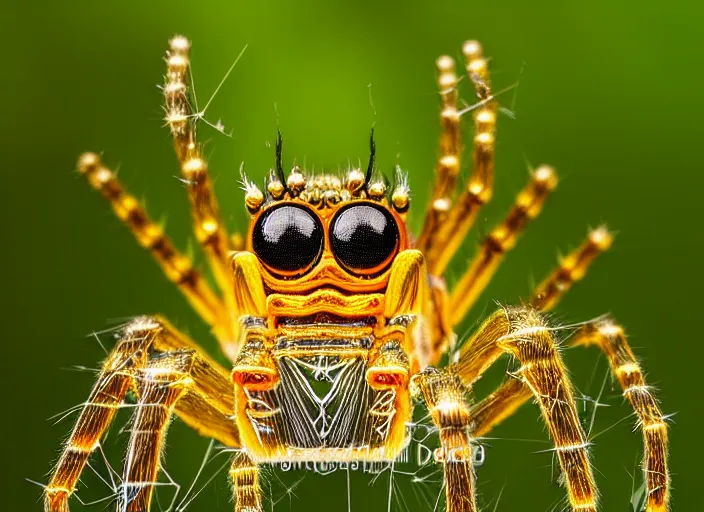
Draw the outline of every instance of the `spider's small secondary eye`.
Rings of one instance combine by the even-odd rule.
[[[397,224],[392,215],[384,208],[371,204],[353,204],[340,210],[332,221],[330,232],[330,239],[332,251],[340,264],[351,272],[363,274],[371,274],[383,271],[390,263],[397,251],[399,242],[399,232]]]
[[[264,265],[275,271],[290,275],[299,275],[308,270],[318,259],[321,253],[323,245],[323,229],[318,219],[304,207],[291,205],[282,205],[268,210],[261,215],[254,226],[252,243],[254,251]]]

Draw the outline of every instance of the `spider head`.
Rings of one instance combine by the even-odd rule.
[[[244,444],[255,459],[262,461],[321,460],[392,460],[407,443],[405,426],[410,417],[409,377],[419,366],[414,350],[424,330],[420,305],[427,297],[425,268],[421,254],[411,249],[404,216],[409,208],[409,191],[400,169],[392,188],[384,180],[373,178],[373,155],[366,172],[352,168],[341,176],[327,174],[312,176],[295,166],[286,177],[279,169],[271,172],[264,193],[246,181],[246,204],[252,216],[244,251],[235,256],[236,294],[247,311],[240,307],[241,345],[232,373],[236,399],[236,421]]]
[[[405,218],[409,205],[409,191],[406,178],[400,168],[396,170],[396,184],[391,188],[384,179],[373,178],[373,151],[366,173],[358,168],[349,170],[341,176],[329,174],[309,175],[296,166],[285,177],[277,157],[277,169],[270,172],[265,193],[245,179],[245,203],[252,216],[245,248],[256,255],[262,267],[262,276],[269,289],[282,292],[306,292],[325,286],[331,286],[351,292],[384,289],[394,257],[409,247]]]

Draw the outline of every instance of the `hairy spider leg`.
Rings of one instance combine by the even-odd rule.
[[[182,176],[187,188],[193,219],[196,238],[204,250],[214,277],[224,296],[233,323],[237,321],[237,314],[232,297],[233,278],[230,269],[230,254],[233,249],[230,238],[220,217],[219,208],[208,173],[208,164],[202,153],[202,148],[196,137],[197,118],[202,113],[194,112],[189,99],[190,41],[181,35],[170,39],[167,55],[167,71],[163,90],[165,103],[166,119],[172,134],[176,153],[180,164]],[[223,347],[228,355],[237,351],[232,348]],[[238,341],[231,338],[230,343],[236,346]]]
[[[471,409],[472,419],[472,435],[477,438],[485,436],[492,428],[507,418],[513,415],[516,410],[533,396],[532,392],[521,380],[510,375],[508,375],[506,380],[492,393],[484,398],[479,402],[473,405]]]
[[[579,247],[560,260],[557,267],[535,288],[529,303],[536,309],[544,312],[553,309],[572,285],[583,278],[592,262],[601,254],[611,247],[613,240],[613,236],[605,227],[601,226],[589,232],[586,239]]]
[[[616,377],[638,418],[638,425],[643,432],[644,454],[643,466],[647,492],[646,511],[659,512],[668,510],[670,483],[668,464],[668,448],[667,425],[652,388],[646,385],[642,370],[629,345],[622,328],[606,317],[586,325],[570,341],[570,345],[597,345],[607,357],[612,373]],[[603,226],[589,232],[586,240],[576,249],[561,260],[557,268],[550,273],[534,291],[531,303],[537,309],[545,311],[554,308],[575,282],[581,280],[596,257],[611,246],[613,237]],[[477,437],[485,435],[496,425],[511,415],[533,395],[520,379],[509,378],[499,389],[472,407],[473,428],[471,433]]]
[[[223,302],[194,267],[190,259],[176,250],[170,239],[164,234],[162,229],[149,218],[137,199],[126,191],[114,173],[103,164],[99,156],[94,153],[85,153],[79,157],[77,168],[79,173],[85,176],[92,187],[100,192],[110,203],[116,215],[131,231],[140,245],[149,250],[169,280],[176,285],[196,311],[211,327],[219,340],[229,340],[233,336],[228,322],[224,320],[227,316]]]
[[[530,182],[519,193],[512,208],[502,223],[497,226],[488,234],[471,263],[454,287],[451,293],[449,310],[451,314],[451,325],[457,325],[463,320],[471,307],[489,282],[508,251],[514,247],[518,238],[525,228],[528,222],[539,214],[549,194],[557,186],[557,179],[554,170],[550,167],[544,165],[537,168],[532,174]]]
[[[622,328],[608,319],[603,319],[596,322],[588,324],[570,341],[570,345],[596,345],[606,354],[612,372],[616,377],[623,391],[623,395],[628,399],[638,418],[637,426],[642,430],[644,449],[643,467],[647,493],[646,512],[663,512],[668,510],[670,483],[668,464],[668,440],[666,419],[662,413],[652,387],[647,385],[641,368],[628,343]],[[472,407],[472,436],[479,437],[486,435],[492,428],[511,415],[533,395],[523,381],[516,378],[510,378],[493,393]]]
[[[443,131],[440,141],[439,156],[435,174],[436,179],[426,217],[419,239],[418,246],[426,256],[429,274],[441,276],[473,224],[480,208],[491,198],[493,185],[496,114],[497,106],[491,91],[487,62],[484,57],[481,45],[475,41],[466,41],[462,49],[466,63],[466,71],[474,86],[479,102],[474,110],[473,168],[466,186],[453,204],[453,199],[460,167],[462,145],[459,125],[462,112],[457,109],[458,83],[454,68],[454,61],[448,56],[440,57],[437,62],[439,88],[442,101],[441,120]]]
[[[586,238],[579,247],[560,260],[558,265],[536,288],[533,292],[530,304],[537,310],[543,312],[553,309],[569,290],[574,283],[582,279],[595,259],[612,245],[613,235],[604,227],[600,227],[589,232]],[[497,390],[471,407],[473,421],[472,432],[474,436],[479,437],[486,435],[493,427],[514,413],[516,409],[528,400],[532,395],[529,389],[518,379],[509,377]]]
[[[670,479],[668,465],[668,426],[656,398],[652,387],[647,385],[641,368],[627,340],[622,327],[616,324],[607,318],[585,325],[571,341],[571,345],[597,345],[607,357],[612,372],[617,379],[623,391],[623,396],[628,399],[638,418],[637,425],[642,430],[644,449],[644,456],[642,465],[647,489],[647,512],[663,512],[669,509]]]
[[[475,476],[473,466],[472,447],[469,427],[471,422],[470,410],[465,398],[467,391],[458,375],[444,369],[440,370],[430,367],[414,377],[412,383],[415,388],[415,394],[421,394],[434,424],[438,428],[441,446],[436,452],[436,459],[443,463],[447,512],[476,512],[477,508],[475,494]]]
[[[553,441],[564,478],[572,511],[596,512],[597,492],[588,451],[589,442],[580,422],[573,396],[572,387],[555,341],[538,312],[529,307],[502,308],[489,317],[461,349],[457,361],[449,368],[469,387],[504,353],[514,357],[522,364],[514,374],[536,399]],[[514,388],[508,392],[517,392]]]
[[[235,512],[262,512],[262,491],[259,482],[259,468],[244,451],[238,451],[235,455],[230,471],[231,480],[233,484],[233,491],[235,498]]]
[[[117,511],[130,512],[149,511],[160,468],[160,456],[165,443],[167,431],[175,406],[189,386],[193,351],[183,350],[166,354],[162,357],[149,361],[145,368],[135,371],[136,390],[139,397],[130,428],[122,479],[117,496]]]
[[[425,219],[417,241],[417,247],[426,254],[432,246],[438,228],[445,219],[448,211],[451,208],[460,169],[461,148],[460,115],[457,105],[458,99],[458,78],[455,68],[455,60],[451,57],[446,55],[439,57],[436,61],[438,87],[441,100],[440,120],[441,124],[441,133],[439,141],[439,153],[435,171],[435,178]]]
[[[176,330],[162,318],[138,317],[124,329],[120,340],[103,364],[103,368],[82,410],[44,493],[45,512],[67,512],[69,498],[74,492],[81,473],[90,455],[99,445],[102,437],[110,425],[128,390],[133,389],[142,400],[157,405],[148,409],[174,408],[177,415],[190,427],[202,434],[214,438],[228,446],[240,447],[239,433],[231,419],[234,409],[231,380],[227,371],[198,350],[195,344]],[[147,460],[155,464],[162,445],[152,443],[153,439],[145,444],[136,437],[140,430],[151,432],[152,436],[163,432],[148,413],[140,412],[143,408],[137,407],[135,426],[131,435],[128,461],[136,461],[138,466],[128,464],[125,469],[128,482],[146,482],[143,472],[135,479],[137,468],[144,468]],[[159,395],[164,402],[152,401],[164,379],[174,379],[180,389],[175,396],[168,393]],[[183,378],[182,368],[169,366],[177,361],[183,363],[186,358],[189,362],[187,379]],[[160,421],[171,414],[159,416]]]

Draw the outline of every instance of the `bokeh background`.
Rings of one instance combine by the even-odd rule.
[[[2,57],[0,144],[2,148],[2,303],[3,331],[2,498],[6,510],[39,510],[40,489],[25,479],[43,482],[74,417],[56,424],[50,417],[84,401],[93,380],[91,372],[72,371],[77,365],[95,369],[104,352],[91,334],[139,313],[162,312],[214,352],[216,347],[206,329],[102,200],[73,169],[76,156],[84,150],[100,151],[136,196],[148,198],[147,209],[157,219],[166,218],[169,233],[182,249],[192,240],[187,203],[161,110],[162,59],[167,39],[177,31],[192,38],[196,92],[201,103],[207,100],[245,44],[249,48],[208,109],[207,118],[213,123],[221,119],[232,138],[202,127],[223,213],[229,227],[242,229],[246,222],[237,170],[243,160],[250,175],[259,180],[273,163],[273,145],[277,123],[285,136],[285,161],[321,170],[366,159],[369,129],[376,125],[379,168],[389,172],[397,162],[410,173],[414,197],[413,227],[418,228],[434,166],[438,130],[434,59],[444,52],[459,58],[463,39],[480,38],[490,56],[496,90],[516,85],[500,99],[516,115],[499,118],[496,193],[451,271],[455,277],[472,253],[479,236],[499,220],[526,179],[528,167],[547,161],[559,170],[562,184],[500,271],[462,329],[470,327],[497,300],[516,303],[554,263],[556,250],[574,248],[591,226],[606,222],[619,233],[615,246],[561,304],[557,320],[568,324],[611,311],[626,327],[672,420],[673,510],[696,510],[701,500],[700,384],[702,291],[702,119],[701,6],[692,2],[462,2],[442,0],[431,2],[205,2],[3,2],[0,26]],[[479,470],[480,501],[487,510],[562,510],[564,500],[537,410],[529,405],[491,434],[485,463]],[[570,350],[564,353],[580,392],[594,398],[607,382],[591,433],[604,510],[626,511],[639,484],[640,434],[632,432],[634,420],[606,373],[606,362],[593,350]],[[319,475],[279,472],[266,477],[277,493],[276,510],[347,510],[347,474]],[[169,434],[166,466],[174,480],[188,488],[209,444],[176,421]],[[389,477],[353,473],[351,483],[351,510],[387,510]],[[428,510],[434,507],[437,487],[398,475],[391,509]],[[188,510],[230,510],[227,473],[219,472]],[[113,428],[104,448],[119,472],[125,435]],[[89,474],[80,493],[86,501],[110,495],[109,488]],[[227,459],[224,453],[209,463],[196,489]],[[465,80],[463,96],[470,103],[474,96]],[[588,421],[593,407],[586,401],[582,407]],[[159,506],[167,509],[166,488]],[[94,467],[108,475],[97,458]]]

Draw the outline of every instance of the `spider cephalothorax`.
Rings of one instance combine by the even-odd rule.
[[[403,213],[408,209],[408,191],[403,178],[389,198],[383,180],[370,181],[373,155],[366,175],[356,168],[342,176],[324,175],[308,177],[296,166],[285,179],[282,172],[271,173],[266,196],[247,181],[245,202],[252,216],[244,252],[234,256],[235,275],[248,274],[249,294],[255,286],[259,314],[241,317],[243,346],[234,368],[236,419],[244,443],[257,461],[305,460],[336,461],[345,460],[393,460],[406,443],[405,426],[410,419],[409,376],[419,368],[413,337],[405,335],[405,328],[415,320],[411,311],[387,311],[388,295],[401,292],[388,284],[395,272],[398,282],[404,263],[417,256],[417,251],[409,251],[409,241]]]
[[[524,229],[539,212],[557,182],[554,170],[544,165],[535,170],[504,220],[486,234],[476,255],[449,292],[446,288],[444,272],[492,192],[497,105],[480,44],[470,40],[463,45],[467,71],[479,100],[470,110],[474,121],[472,171],[461,191],[456,191],[462,151],[457,77],[453,58],[438,58],[442,129],[435,181],[422,230],[416,239],[408,234],[404,217],[409,207],[409,190],[400,172],[392,190],[374,176],[374,142],[366,172],[354,168],[341,176],[308,176],[296,167],[285,177],[281,161],[281,136],[277,141],[276,165],[263,192],[245,179],[245,203],[252,217],[246,237],[230,237],[220,218],[205,160],[196,137],[196,119],[188,100],[189,41],[180,35],[171,40],[164,91],[167,117],[191,203],[196,237],[205,252],[220,293],[216,292],[152,221],[95,153],[82,155],[78,170],[100,191],[211,328],[233,367],[224,368],[162,317],[140,317],[126,327],[106,361],[45,490],[46,512],[66,512],[80,474],[130,389],[137,398],[118,501],[121,510],[148,511],[160,468],[160,454],[172,412],[201,433],[235,450],[231,473],[237,512],[262,512],[259,466],[278,461],[393,461],[407,442],[413,397],[424,404],[441,440],[433,459],[443,467],[447,511],[476,512],[472,443],[533,396],[549,429],[572,511],[596,512],[597,492],[588,451],[590,442],[580,423],[571,384],[555,340],[541,313],[552,309],[613,239],[605,228],[597,228],[540,283],[524,306],[498,308],[458,348],[454,333]],[[646,452],[643,463],[648,512],[664,512],[668,507],[667,423],[621,328],[607,318],[585,324],[570,343],[597,345],[606,354],[613,372],[638,417]],[[474,383],[504,353],[517,363],[498,390],[473,405],[467,399]],[[447,367],[435,368],[450,348],[453,352]]]

